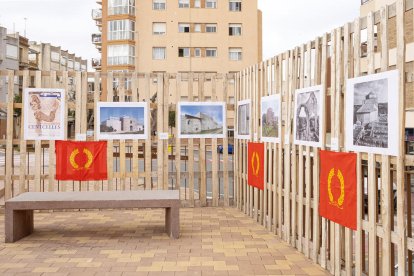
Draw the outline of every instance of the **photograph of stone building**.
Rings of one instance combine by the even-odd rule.
[[[323,107],[322,86],[316,86],[318,87],[313,87],[297,90],[295,94],[295,99],[294,134],[295,144],[314,146],[320,146],[321,138],[321,124]]]
[[[145,139],[147,130],[146,124],[147,120],[147,111],[145,103],[99,103],[98,108],[98,115],[99,129],[98,136],[101,139]]]
[[[346,94],[351,98],[346,101],[351,103],[347,106],[347,113],[352,114],[352,118],[347,125],[348,129],[351,133],[347,134],[348,139],[352,142],[351,148],[355,147],[354,150],[369,152],[376,147],[379,154],[381,150],[389,149],[390,138],[395,134],[390,135],[390,129],[394,125],[398,125],[398,121],[396,115],[390,115],[395,113],[390,106],[390,102],[394,102],[393,95],[397,95],[392,90],[397,91],[398,83],[397,79],[398,73],[395,71],[390,71],[385,73],[370,75],[354,79],[348,80],[349,89],[350,91]]]
[[[281,125],[280,124],[280,112],[281,114],[280,105],[280,95],[270,95],[272,96],[263,97],[261,100],[261,140],[265,142],[280,142],[280,134],[281,130],[280,129]]]
[[[179,133],[181,138],[222,138],[225,134],[225,103],[201,103],[180,103],[178,108],[179,112]]]

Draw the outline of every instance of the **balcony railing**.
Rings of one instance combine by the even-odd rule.
[[[361,5],[363,5],[371,1],[372,0],[361,0]]]
[[[92,12],[92,19],[95,20],[102,20],[102,9],[93,9]]]
[[[93,58],[91,62],[93,68],[96,69],[100,69],[101,67],[101,59]]]
[[[100,34],[92,34],[92,43],[95,44],[101,44],[102,42],[102,35]]]

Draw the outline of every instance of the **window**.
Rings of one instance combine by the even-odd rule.
[[[232,11],[241,11],[242,9],[242,1],[240,0],[229,0],[229,10]]]
[[[197,57],[201,57],[201,48],[195,48],[194,51],[194,56]]]
[[[206,0],[206,8],[217,8],[217,0]]]
[[[229,24],[229,36],[240,36],[242,33],[242,25],[240,24]]]
[[[108,65],[134,65],[135,63],[135,47],[131,45],[123,44],[125,45],[109,45],[108,48]]]
[[[60,62],[62,66],[66,66],[67,62],[67,58],[62,56],[60,60]]]
[[[206,32],[209,33],[216,33],[217,31],[217,24],[206,24]]]
[[[217,48],[206,48],[206,57],[216,57],[217,55]]]
[[[108,28],[108,40],[134,40],[135,28],[135,22],[131,20],[112,20],[114,21],[109,21]]]
[[[68,60],[68,68],[69,68],[73,69],[74,67],[74,61],[72,60]]]
[[[194,26],[194,32],[201,32],[201,24],[197,23],[195,23]]]
[[[165,10],[166,8],[166,0],[153,0],[153,10]]]
[[[153,34],[156,35],[162,35],[166,34],[166,23],[153,23]]]
[[[242,49],[240,48],[229,48],[229,60],[235,61],[239,61],[242,60]]]
[[[115,15],[126,14],[135,15],[135,0],[109,0],[108,5],[108,15]]]
[[[184,23],[179,23],[178,26],[179,32],[182,33],[189,33],[190,31],[190,24]]]
[[[60,54],[57,52],[51,52],[51,60],[54,62],[59,62],[60,60]]]
[[[153,49],[152,56],[153,54],[153,59],[156,60],[162,60],[166,59],[166,48],[164,47],[154,47]]]
[[[15,45],[6,44],[6,57],[14,59],[18,59],[18,47]]]
[[[190,4],[189,6],[189,1],[191,0],[178,0],[179,4],[179,8],[189,8]]]
[[[80,69],[80,63],[79,62],[75,62],[74,70],[77,71],[81,70]]]
[[[194,7],[197,8],[201,8],[201,0],[194,0]]]
[[[189,57],[190,55],[190,48],[179,48],[178,51],[178,56],[181,57]]]

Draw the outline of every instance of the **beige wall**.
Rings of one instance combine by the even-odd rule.
[[[194,8],[178,8],[178,0],[173,1],[167,1],[167,8],[163,11],[152,10],[152,1],[136,1],[136,70],[143,72],[181,72],[191,71],[198,72],[202,71],[223,73],[240,70],[248,66],[255,64],[261,60],[261,39],[259,29],[261,17],[257,10],[257,1],[242,1],[242,12],[229,12],[228,1],[218,1],[218,9]],[[217,57],[213,58],[202,57],[198,58],[194,57],[190,58],[178,57],[178,47],[217,47]],[[217,33],[178,33],[178,23],[217,23]],[[166,35],[152,35],[152,22],[164,22],[168,25]],[[229,47],[243,48],[243,57],[241,61],[229,61]],[[166,47],[166,60],[152,60],[152,47]],[[230,23],[242,23],[242,36],[229,36],[228,29]]]
[[[395,0],[370,0],[370,1],[363,5],[361,5],[360,14],[361,17],[365,17],[368,13],[372,11],[374,12],[380,10],[383,6],[392,4],[397,1]]]

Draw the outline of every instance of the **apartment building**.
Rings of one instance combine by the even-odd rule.
[[[409,141],[414,141],[414,96],[411,83],[406,86],[410,88],[406,90],[406,139]],[[414,55],[414,36],[412,31],[413,21],[413,15],[412,10],[408,11],[406,11],[405,22],[406,26],[405,30],[407,63],[408,62],[412,63]],[[396,38],[397,33],[396,26],[396,17],[390,18],[388,23],[389,33],[388,41],[389,53],[389,65],[392,66],[396,65],[397,56],[396,55]],[[367,16],[369,12],[375,12],[381,10],[382,7],[396,3],[396,0],[361,0],[360,14],[361,18]],[[376,53],[375,58],[376,59],[375,64],[380,64],[379,60],[380,56],[379,53],[381,50],[381,46],[375,39],[375,49]],[[363,60],[361,64],[363,71],[367,72],[367,61]],[[362,51],[364,48],[364,42],[362,46]],[[377,27],[377,31],[381,30]],[[411,66],[407,67],[411,69]]]
[[[220,73],[237,72],[262,60],[262,15],[257,5],[257,0],[136,0],[103,0],[97,2],[102,6],[92,11],[92,17],[95,21],[101,33],[92,34],[92,41],[97,47],[101,54],[101,59],[93,59],[92,65],[97,71],[109,72],[130,71],[134,70],[147,73],[152,72],[201,72]]]

